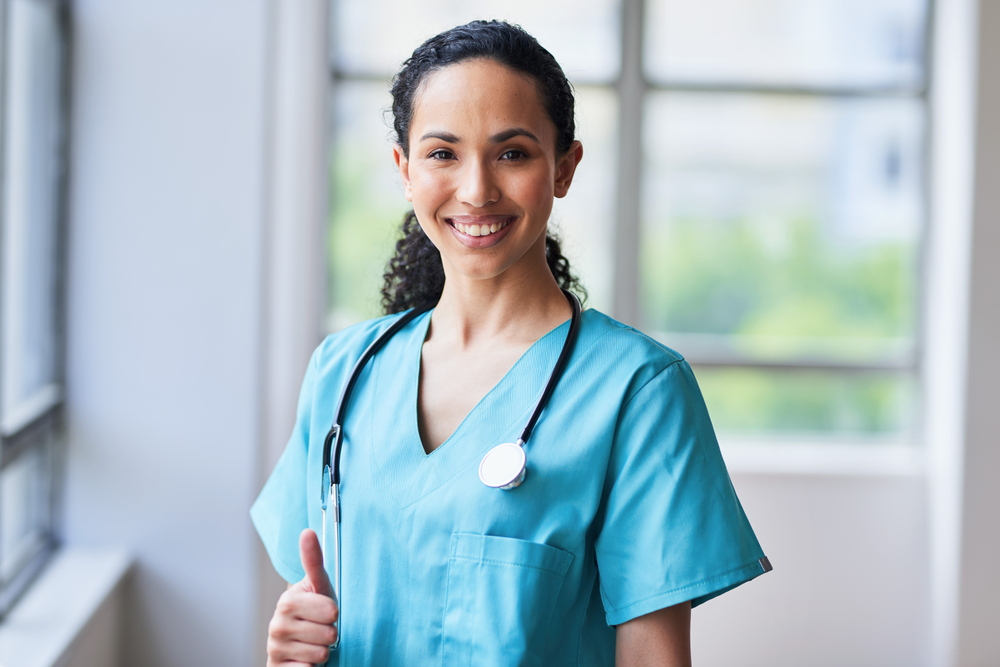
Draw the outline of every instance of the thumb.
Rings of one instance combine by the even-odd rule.
[[[310,529],[304,529],[300,536],[300,556],[305,574],[305,582],[312,592],[332,597],[333,593],[329,578],[323,566],[323,556],[316,533]]]

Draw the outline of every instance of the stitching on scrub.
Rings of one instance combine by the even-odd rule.
[[[420,384],[420,378],[422,374],[422,348],[426,341],[435,307],[429,310],[425,314],[418,317],[423,328],[423,334],[417,337],[419,341],[416,352],[416,367],[412,394],[413,398],[412,405],[408,400],[405,408],[407,427],[412,427],[416,435],[416,443],[419,447],[423,456],[419,463],[422,464],[445,444],[444,442],[432,451],[428,453],[425,447],[420,430],[419,398]],[[396,505],[404,501],[408,494],[403,494],[400,501],[392,503]],[[412,360],[407,356],[407,369]],[[373,409],[373,421],[375,412]]]
[[[553,617],[555,616],[559,597],[566,582],[566,576],[562,574],[559,578],[558,585],[553,593],[551,601],[551,608],[549,612],[542,643],[540,658],[544,659],[548,654],[549,644],[552,639],[551,634],[551,628]],[[576,654],[579,656],[579,649]]]
[[[442,615],[441,623],[440,662],[443,667],[444,663],[444,649],[446,638],[446,634],[447,627],[446,625],[448,609],[450,598],[451,570],[451,561],[449,561],[446,579],[446,592]]]
[[[685,360],[682,358],[673,361],[659,371],[658,371],[651,377],[629,397],[622,403],[620,413],[625,411],[631,402],[651,383],[661,375],[675,366]]]
[[[638,389],[628,398],[624,401],[619,409],[612,437],[612,443],[610,448],[604,476],[605,482],[605,488],[602,492],[601,506],[604,505],[606,499],[606,492],[611,490],[607,485],[608,480],[612,480],[611,487],[618,478],[613,478],[610,474],[610,469],[612,464],[615,459],[614,453],[618,440],[622,419],[628,406],[635,398],[644,389],[661,375],[682,361],[684,359],[677,359],[666,366],[651,377]],[[598,538],[603,529],[603,521],[601,526],[598,531]]]
[[[627,407],[647,386],[666,372],[676,367],[682,362],[687,362],[682,358],[674,361],[659,371],[630,396],[623,404],[619,416],[619,421],[615,426],[614,442],[617,442],[621,416]],[[727,490],[722,482],[722,477],[716,476],[712,479],[712,488],[717,498],[723,505],[728,505],[730,500],[727,496]],[[708,454],[703,446],[698,446],[693,449],[703,464],[711,469],[712,465],[708,458]],[[699,396],[704,404],[704,399],[696,379],[693,388],[697,390]],[[711,433],[716,449],[719,448],[718,440],[713,427]],[[727,472],[726,478],[730,483],[729,489],[733,488]],[[609,458],[608,466],[613,459]],[[702,439],[698,439],[699,445]]]
[[[679,362],[685,360],[682,354],[676,350],[670,348],[637,329],[633,327],[617,321],[605,315],[604,317],[616,328],[607,330],[592,341],[584,350],[588,351],[600,342],[604,337],[622,330],[631,331],[660,349],[678,357],[657,372],[628,398],[622,404],[622,409],[624,409],[632,399],[637,394],[650,382],[664,371]]]
[[[275,560],[290,572],[298,576],[298,568],[290,565],[286,562],[278,555],[276,555],[274,560]],[[303,576],[297,578],[300,580],[305,577]]]
[[[532,569],[552,574],[563,578],[566,576],[554,570],[542,567],[512,562],[481,558],[477,558],[453,555],[451,560],[459,560],[478,563],[484,563]]]
[[[716,493],[716,498],[723,506],[729,506],[732,499],[736,497],[728,471],[725,467],[725,463],[723,460],[723,466],[727,473],[724,477],[716,475],[712,477],[712,489]],[[697,455],[700,457],[702,464],[711,469],[713,465],[709,458],[708,452],[705,446],[699,446],[696,448]],[[715,449],[721,458],[721,453],[716,433],[713,425],[711,432],[711,439],[715,445]],[[693,386],[704,405],[704,397],[695,377]],[[728,488],[723,480],[730,482]],[[707,405],[704,406],[707,414]],[[693,378],[693,370],[691,374]]]
[[[755,565],[759,566],[755,560],[744,564],[738,567],[711,577],[680,587],[666,591],[661,592],[632,602],[622,607],[614,608],[614,612],[622,611],[650,600],[691,589],[726,577]]]

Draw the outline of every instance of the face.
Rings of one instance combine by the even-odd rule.
[[[583,149],[577,141],[564,156],[555,154],[556,129],[541,103],[533,80],[491,60],[475,60],[452,65],[427,75],[416,95],[410,129],[408,157],[398,146],[393,150],[408,200],[412,203],[421,227],[442,254],[447,281],[459,274],[472,279],[491,279],[505,275],[545,270],[544,244],[546,227],[554,197],[565,197]]]

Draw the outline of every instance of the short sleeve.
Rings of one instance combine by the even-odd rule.
[[[731,484],[702,396],[688,364],[680,359],[658,373],[628,399],[621,411],[610,458],[603,519],[595,545],[602,599],[609,625],[615,625],[689,599],[695,606],[770,569]]]
[[[317,372],[315,353],[308,366],[299,397],[295,424],[286,448],[250,510],[251,519],[277,572],[289,583],[300,581],[304,576],[298,550],[299,535],[308,525],[306,486],[307,457],[313,397]]]

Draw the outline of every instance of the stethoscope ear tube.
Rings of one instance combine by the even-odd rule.
[[[521,435],[515,443],[504,443],[496,446],[487,452],[479,465],[479,479],[488,487],[503,490],[510,490],[519,486],[525,480],[527,460],[524,446],[549,399],[573,350],[578,332],[582,308],[578,299],[570,291],[562,290],[572,308],[572,316],[569,329],[561,351],[541,397]]]
[[[333,425],[327,435],[324,443],[323,462],[324,470],[331,465],[331,452],[333,453],[332,468],[332,484],[340,485],[340,460],[343,436],[342,427],[343,419],[350,394],[360,375],[363,368],[379,349],[396,333],[414,319],[434,307],[434,302],[413,309],[397,320],[372,343],[368,347],[353,368],[348,381],[343,387],[336,412]]]
[[[329,508],[334,517],[333,534],[333,549],[327,547],[327,512],[328,508],[324,505],[322,509],[322,551],[324,568],[329,574],[330,570],[328,556],[332,554],[333,564],[333,579],[332,583],[334,595],[334,600],[338,607],[338,618],[333,624],[337,631],[336,641],[328,647],[332,650],[338,649],[340,642],[341,614],[341,555],[340,540],[341,536],[340,527],[340,498],[339,485],[330,484],[324,495],[328,496],[332,502],[332,507]],[[328,469],[324,474],[324,478],[329,480]]]
[[[536,406],[534,411],[519,439],[521,446],[527,441],[540,415],[553,391],[572,352],[578,331],[582,308],[580,301],[572,292],[562,289],[572,308],[572,314],[568,333],[559,356],[539,401]]]
[[[343,615],[342,605],[341,568],[340,459],[343,437],[342,421],[350,393],[362,370],[368,361],[387,340],[416,317],[432,308],[434,304],[430,304],[423,307],[414,309],[399,319],[372,343],[355,365],[348,381],[343,388],[335,415],[334,423],[325,438],[322,463],[323,477],[321,489],[322,531],[322,548],[324,569],[331,573],[328,557],[333,559],[332,567],[334,599],[338,607],[338,618],[334,625],[337,630],[337,640],[328,647],[332,650],[338,649],[341,638],[341,619]],[[333,516],[332,549],[327,546],[327,522],[328,509]]]
[[[372,342],[354,366],[347,382],[343,387],[332,426],[325,437],[322,462],[323,477],[321,491],[323,564],[329,574],[328,555],[333,559],[332,570],[335,601],[341,606],[341,557],[340,462],[343,440],[343,420],[350,394],[366,364],[389,339],[414,319],[436,305],[432,303],[410,311],[398,319]],[[519,485],[524,478],[526,461],[523,447],[553,391],[571,354],[579,330],[582,307],[576,295],[562,289],[572,308],[572,318],[565,342],[541,397],[518,442],[501,445],[491,450],[480,466],[480,478],[488,487],[510,489]],[[516,464],[508,473],[505,469],[510,467],[504,460],[499,467],[489,465],[491,458],[511,459],[512,454]],[[328,512],[333,515],[332,548],[327,548],[327,524]],[[335,624],[338,632],[336,642],[330,648],[335,649],[339,646],[342,608]]]

